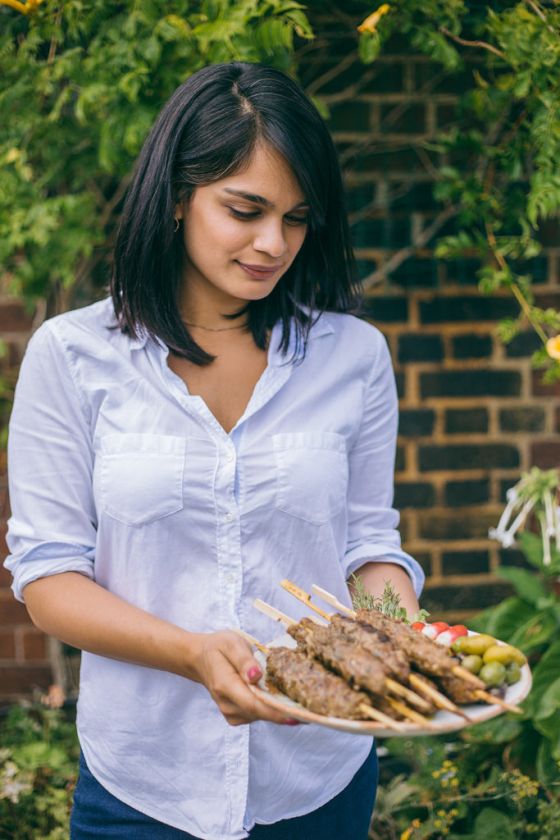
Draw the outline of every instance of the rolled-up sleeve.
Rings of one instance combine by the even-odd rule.
[[[7,542],[10,553],[4,564],[13,576],[13,593],[18,600],[24,601],[23,590],[27,584],[39,578],[73,570],[92,578],[96,535],[96,518],[92,486],[92,471],[93,463],[90,428],[85,404],[81,402],[79,385],[72,371],[70,354],[48,321],[34,335],[29,343],[20,371],[9,428],[8,449],[9,490],[12,514],[8,524]]]
[[[346,578],[367,562],[389,562],[402,566],[410,576],[417,596],[422,591],[424,576],[421,566],[401,548],[400,535],[398,531],[399,513],[392,507],[394,487],[394,467],[398,421],[398,405],[394,375],[387,345],[383,337],[378,333],[378,350],[372,361],[370,378],[365,390],[363,415],[358,437],[349,453],[348,532],[347,550],[344,557],[344,567]]]

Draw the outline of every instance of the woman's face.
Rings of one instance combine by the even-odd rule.
[[[305,239],[309,206],[291,169],[282,157],[268,147],[258,145],[248,167],[242,172],[196,189],[188,202],[177,207],[177,218],[183,218],[183,234],[187,257],[183,274],[184,289],[187,301],[193,294],[206,296],[233,312],[242,302],[262,299],[270,293],[293,262]],[[253,270],[249,271],[242,266],[248,266]]]

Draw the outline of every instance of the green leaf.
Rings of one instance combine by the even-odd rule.
[[[505,566],[501,566],[496,569],[496,575],[511,583],[520,598],[529,603],[536,606],[540,600],[547,597],[547,591],[539,579],[533,574],[521,568]]]
[[[473,838],[476,840],[503,840],[515,840],[510,817],[502,812],[492,808],[484,808],[477,816],[475,820]]]
[[[360,34],[359,42],[358,46],[359,56],[361,60],[364,64],[372,64],[378,56],[381,48],[381,41],[378,33],[366,31]]]
[[[560,672],[560,640],[554,642],[542,657],[540,661],[533,671],[533,684],[532,689],[526,701],[526,705],[528,710],[533,716],[537,716],[543,696],[547,691],[558,679]]]
[[[470,629],[486,633],[508,643],[514,634],[518,631],[519,627],[534,617],[535,613],[534,608],[518,597],[513,596],[506,599],[499,604],[484,611],[468,621]]]
[[[477,743],[500,744],[508,743],[518,737],[522,730],[522,724],[517,718],[511,717],[499,717],[467,728],[462,734],[462,739],[469,743]]]
[[[539,780],[545,787],[553,784],[557,784],[560,774],[560,768],[558,763],[558,759],[553,757],[552,750],[552,744],[548,739],[543,738],[539,746],[537,757],[536,766],[537,776]]]
[[[511,637],[509,641],[513,646],[518,647],[527,654],[553,639],[557,638],[558,634],[558,623],[552,607],[538,612],[521,626]]]

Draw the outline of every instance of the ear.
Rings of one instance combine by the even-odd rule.
[[[179,203],[175,205],[174,214],[174,218],[178,219],[179,220],[183,218],[183,204]]]

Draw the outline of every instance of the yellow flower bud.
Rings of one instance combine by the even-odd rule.
[[[378,22],[382,17],[390,11],[390,7],[389,4],[382,4],[379,8],[368,16],[357,28],[359,33],[368,32],[375,33]]]
[[[546,343],[546,349],[549,356],[554,359],[560,360],[560,334],[550,338]]]

